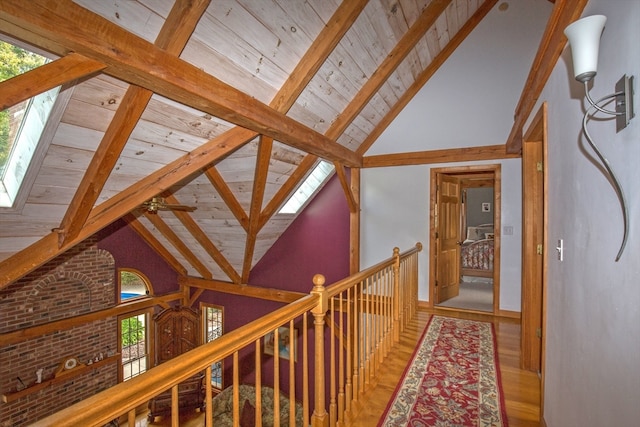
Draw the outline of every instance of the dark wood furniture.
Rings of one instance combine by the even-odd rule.
[[[156,365],[167,362],[173,358],[198,346],[201,340],[199,316],[195,310],[185,307],[177,307],[164,310],[154,316],[155,330],[155,351]],[[199,410],[204,410],[204,398],[203,375],[199,374],[184,381],[178,385],[179,412]],[[148,419],[152,423],[157,416],[171,415],[171,390],[167,390],[149,401],[149,410]]]

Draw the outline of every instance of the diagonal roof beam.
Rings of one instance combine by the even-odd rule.
[[[446,9],[452,0],[432,0],[394,48],[389,53],[380,65],[366,82],[347,106],[333,123],[326,133],[329,138],[337,139],[342,134],[389,78],[424,35],[435,23],[438,18]]]
[[[471,17],[450,40],[448,44],[442,50],[420,74],[411,86],[378,124],[356,151],[357,153],[361,154],[365,153],[380,135],[396,117],[422,87],[435,73],[493,7],[497,2],[497,0],[485,0]]]
[[[514,123],[506,144],[508,153],[520,153],[522,148],[523,128],[533,109],[540,95],[564,48],[566,41],[563,31],[568,25],[579,17],[586,6],[587,0],[558,0],[553,9],[526,82],[519,101],[515,111]]]
[[[194,237],[198,242],[225,273],[233,283],[240,283],[240,277],[233,267],[200,227],[192,217],[186,212],[177,210],[172,212],[181,222],[185,227]],[[164,194],[165,201],[171,204],[180,204],[179,200],[174,195]]]
[[[145,212],[144,215],[153,225],[184,257],[198,272],[203,278],[212,279],[212,274],[208,269],[193,253],[157,213],[153,213]]]
[[[222,199],[229,208],[245,231],[248,231],[249,225],[249,218],[241,205],[217,169],[212,165],[210,165],[203,169],[204,174],[215,188]]]
[[[71,53],[63,57],[34,69],[4,81],[0,83],[0,111],[1,111],[53,88],[83,77],[90,75],[104,69],[106,65],[102,63],[75,53]]]
[[[247,233],[242,275],[242,282],[247,283],[250,271],[258,233],[260,229],[259,224],[260,215],[267,179],[273,144],[273,139],[262,135],[260,140],[254,177],[254,183],[251,202],[249,218],[249,229]]]
[[[0,4],[0,26],[6,21],[22,29],[20,36],[35,45],[44,38],[53,40],[52,46],[65,46],[64,55],[69,49],[110,65],[104,72],[117,78],[153,91],[166,97],[272,138],[291,146],[349,166],[359,166],[362,158],[340,144],[210,75],[198,68],[170,54],[97,15],[67,0],[55,2],[44,0],[32,0],[26,3],[20,0],[3,0]]]
[[[68,249],[139,206],[143,202],[163,191],[176,183],[198,171],[216,159],[224,157],[256,137],[255,133],[244,128],[236,127],[197,148],[163,167],[94,208],[78,236],[61,247],[58,246],[58,236],[56,232],[51,233],[10,257],[0,262],[0,289],[41,265],[59,255]]]
[[[108,178],[137,123],[144,112],[153,93],[149,90],[134,86],[130,86],[127,90],[97,149],[69,206],[58,230],[59,234],[59,246],[63,246],[65,242],[74,239],[80,232]],[[211,0],[177,0],[174,5],[157,38],[155,45],[162,49],[166,49],[167,53],[176,56],[181,53]]]
[[[428,30],[445,10],[452,0],[433,0],[424,10],[416,21],[408,30],[399,42],[358,92],[349,104],[332,124],[325,134],[329,137],[336,139],[342,134],[402,62]],[[261,226],[263,226],[300,182],[315,163],[317,157],[309,154],[274,197],[262,214]],[[361,154],[365,151],[357,151]]]
[[[187,271],[184,267],[151,233],[133,214],[127,214],[123,218],[128,225],[144,240],[149,244],[158,255],[166,261],[169,266],[180,275],[186,275]]]
[[[344,166],[336,162],[334,165],[336,172],[346,197],[350,213],[354,213],[358,212],[359,208],[353,193],[352,193],[345,171]]]
[[[83,229],[76,238],[59,247],[57,233],[51,233],[14,255],[0,262],[0,289],[27,273],[50,260],[132,210],[148,199],[201,169],[228,155],[259,135],[254,132],[240,127],[236,127],[215,138],[150,175],[93,209]],[[272,102],[272,106],[282,112],[287,112],[308,83],[356,19],[366,4],[368,0],[352,0],[341,4],[282,87]],[[63,48],[43,38],[39,43],[45,46],[50,46],[52,50]],[[6,26],[16,32],[23,32],[10,23]],[[0,28],[4,24],[0,6]]]

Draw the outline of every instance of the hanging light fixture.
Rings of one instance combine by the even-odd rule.
[[[608,160],[601,152],[593,140],[587,129],[587,121],[598,112],[616,116],[617,120],[617,133],[625,128],[629,122],[634,116],[632,99],[633,91],[633,76],[629,77],[625,75],[617,82],[614,93],[593,101],[590,95],[588,84],[597,73],[597,67],[600,39],[606,23],[606,17],[602,15],[593,15],[581,19],[569,25],[564,32],[568,39],[571,48],[575,79],[584,84],[586,98],[590,105],[584,115],[582,125],[583,131],[588,142],[600,160],[614,183],[614,187],[622,205],[624,226],[623,239],[615,261],[619,260],[625,248],[628,236],[628,210],[625,196],[622,188]],[[603,108],[611,99],[615,99],[616,110],[614,111]]]

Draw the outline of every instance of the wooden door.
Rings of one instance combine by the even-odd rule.
[[[443,174],[437,174],[437,192],[436,199],[437,213],[436,236],[437,257],[436,262],[435,303],[439,304],[459,294],[460,266],[460,211],[461,207],[460,198],[460,182],[459,178]]]

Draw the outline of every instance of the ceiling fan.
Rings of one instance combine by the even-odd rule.
[[[157,213],[157,211],[167,211],[172,210],[179,211],[192,212],[197,209],[197,207],[178,204],[170,204],[166,203],[164,197],[155,196],[150,200],[143,203],[141,207],[150,213]]]

